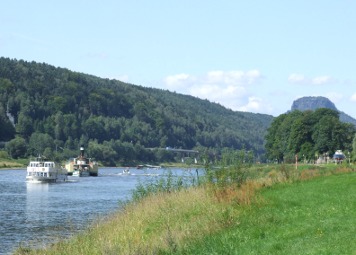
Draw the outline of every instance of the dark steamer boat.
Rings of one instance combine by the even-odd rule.
[[[97,162],[91,160],[91,158],[88,158],[84,156],[84,151],[85,151],[83,146],[81,146],[80,149],[80,155],[76,158],[72,158],[64,165],[68,172],[68,175],[78,176],[82,177],[87,176],[98,176],[98,166]]]

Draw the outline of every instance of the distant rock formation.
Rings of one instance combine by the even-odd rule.
[[[356,126],[356,119],[355,119],[343,112],[338,110],[333,102],[332,102],[327,98],[319,96],[317,97],[303,97],[298,99],[293,102],[291,109],[291,111],[296,110],[304,111],[309,110],[313,110],[313,111],[319,108],[326,108],[334,110],[339,112],[340,120],[340,121],[348,123],[350,123]]]

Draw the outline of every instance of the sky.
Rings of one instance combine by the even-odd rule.
[[[63,0],[59,1],[41,0],[3,0],[1,4],[0,27],[0,56],[18,60],[33,61],[105,78],[119,80],[140,86],[165,89],[174,92],[190,95],[218,103],[232,110],[268,114],[277,116],[290,110],[293,101],[303,96],[323,96],[329,98],[339,109],[356,119],[356,1],[350,0],[327,1],[323,0],[292,0],[288,1],[244,0],[149,0],[124,0]]]

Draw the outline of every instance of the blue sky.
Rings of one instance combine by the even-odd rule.
[[[262,0],[241,1],[235,0],[206,1],[196,0],[165,1],[159,0],[142,1],[74,0],[51,1],[45,0],[4,0],[1,7],[0,24],[0,55],[5,57],[40,62],[104,78],[115,79],[147,87],[161,88],[210,100],[234,110],[269,114],[276,116],[289,110],[294,100],[304,96],[325,96],[335,103],[338,109],[356,118],[356,1],[348,0],[331,1],[319,0],[266,1]]]

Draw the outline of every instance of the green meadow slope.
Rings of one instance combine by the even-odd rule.
[[[191,243],[175,254],[355,254],[356,248],[355,238],[356,234],[356,173],[351,174],[333,175],[302,182],[278,184],[270,188],[264,189],[260,192],[260,202],[250,207],[243,208],[240,215],[235,220],[235,224],[212,235],[208,235],[197,242]],[[170,252],[166,254],[174,254]]]

